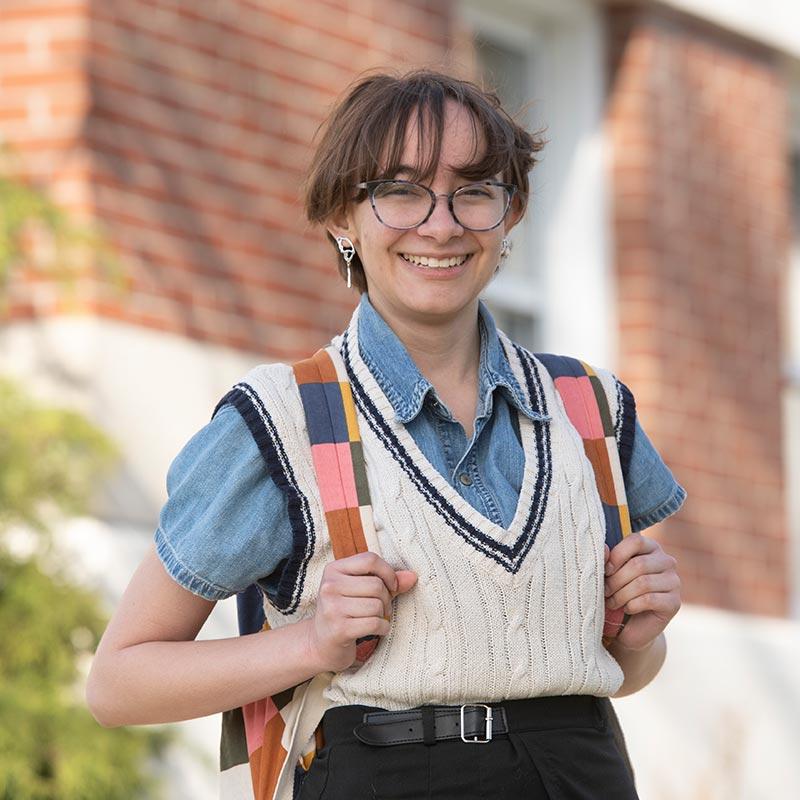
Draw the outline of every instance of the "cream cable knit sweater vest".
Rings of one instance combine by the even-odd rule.
[[[325,694],[333,704],[362,704],[398,709],[427,704],[452,704],[565,694],[613,695],[621,685],[624,674],[601,642],[604,614],[604,520],[591,465],[584,455],[581,439],[567,417],[547,371],[535,358],[500,335],[510,364],[532,407],[551,417],[546,421],[518,420],[527,461],[516,515],[507,531],[473,509],[429,463],[400,422],[357,351],[357,310],[346,333],[335,341],[348,369],[357,409],[372,500],[375,526],[383,558],[394,568],[413,569],[420,577],[414,589],[396,599],[391,629],[364,667],[336,674]],[[316,483],[300,398],[290,366],[278,364],[256,367],[239,386],[245,388],[263,424],[272,477],[285,485],[294,532],[294,552],[284,572],[278,597],[264,605],[269,624],[273,628],[312,615],[323,569],[333,556]],[[618,409],[616,380],[609,372],[598,370],[614,419]]]

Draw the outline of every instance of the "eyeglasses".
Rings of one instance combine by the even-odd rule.
[[[410,181],[381,179],[357,184],[356,188],[366,190],[377,219],[388,227],[400,230],[415,228],[426,222],[434,211],[437,197],[446,197],[451,214],[460,226],[471,231],[488,231],[500,225],[508,211],[518,188],[514,185],[493,181],[484,181],[465,185],[450,193],[437,195],[428,187]]]

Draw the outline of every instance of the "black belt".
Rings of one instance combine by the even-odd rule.
[[[422,743],[429,745],[441,740],[461,738],[465,742],[489,742],[494,735],[508,733],[506,714],[503,708],[480,704],[470,704],[458,707],[444,706],[426,706],[404,711],[378,711],[364,714],[362,723],[354,727],[353,734],[365,744],[383,746],[410,743]]]
[[[374,746],[384,746],[414,743],[434,744],[438,741],[460,739],[467,743],[488,743],[493,737],[517,732],[568,727],[605,727],[605,716],[596,697],[589,696],[566,696],[507,701],[501,704],[467,704],[460,706],[426,706],[400,711],[391,711],[363,706],[345,706],[328,709],[323,720],[323,730],[326,743],[355,737],[363,743]]]

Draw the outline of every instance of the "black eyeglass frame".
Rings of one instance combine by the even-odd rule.
[[[408,180],[383,178],[359,183],[354,188],[367,191],[368,196],[374,213],[379,222],[387,227],[396,230],[410,230],[418,227],[428,221],[435,209],[437,197],[446,197],[448,202],[448,208],[454,220],[463,228],[475,232],[483,232],[495,229],[503,222],[509,210],[516,195],[521,193],[516,185],[497,181],[478,181],[462,186],[448,194],[443,193],[437,194],[429,187]],[[428,192],[431,198],[430,208],[426,216],[418,223],[408,226],[391,226],[382,219],[376,207],[375,200],[375,190],[381,185],[389,183],[409,185],[421,188]],[[486,186],[488,185],[500,187],[506,190],[507,196],[506,206],[498,222],[488,228],[474,228],[463,224],[458,218],[454,210],[453,201],[455,195],[464,190],[474,186]]]

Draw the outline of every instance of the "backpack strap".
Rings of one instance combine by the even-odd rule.
[[[362,446],[352,394],[345,368],[337,351],[330,346],[292,366],[302,403],[315,473],[335,560],[367,551],[379,552],[375,530]],[[321,730],[318,725],[326,706],[322,696],[326,683],[324,674],[272,696],[223,713],[220,758],[224,796],[241,800],[282,800],[295,794],[294,787],[301,785],[297,778],[308,769],[321,742]],[[270,629],[263,611],[263,594],[254,584],[236,596],[240,635]],[[380,638],[374,635],[358,639],[355,666],[360,666],[371,656]],[[234,771],[249,763],[250,781],[234,776]]]
[[[371,502],[361,439],[350,384],[340,357],[331,346],[320,350],[311,358],[295,363],[293,367],[305,414],[314,467],[335,560],[368,551],[379,552],[372,516]],[[363,664],[376,648],[379,638],[373,635],[357,640],[357,666]]]
[[[547,369],[562,400],[568,417],[582,438],[585,452],[592,466],[604,514],[606,531],[605,539],[610,549],[632,532],[625,488],[625,480],[630,462],[635,418],[635,401],[629,390],[620,383],[626,405],[632,410],[631,418],[622,422],[623,433],[618,443],[604,388],[594,370],[585,362],[569,357],[537,353],[536,357]],[[598,700],[604,706],[615,742],[633,780],[635,776],[622,729],[610,698],[604,697]],[[604,643],[608,644],[624,627],[629,617],[622,609],[606,610],[603,634]]]
[[[602,383],[592,367],[579,359],[549,354],[536,354],[536,358],[543,364],[552,378],[556,389],[561,397],[568,417],[582,438],[585,453],[592,466],[605,518],[605,541],[611,550],[632,531],[626,496],[623,468],[614,424]],[[623,609],[606,610],[603,634],[608,639],[616,637],[627,622],[628,616]],[[629,401],[634,402],[629,392]]]

